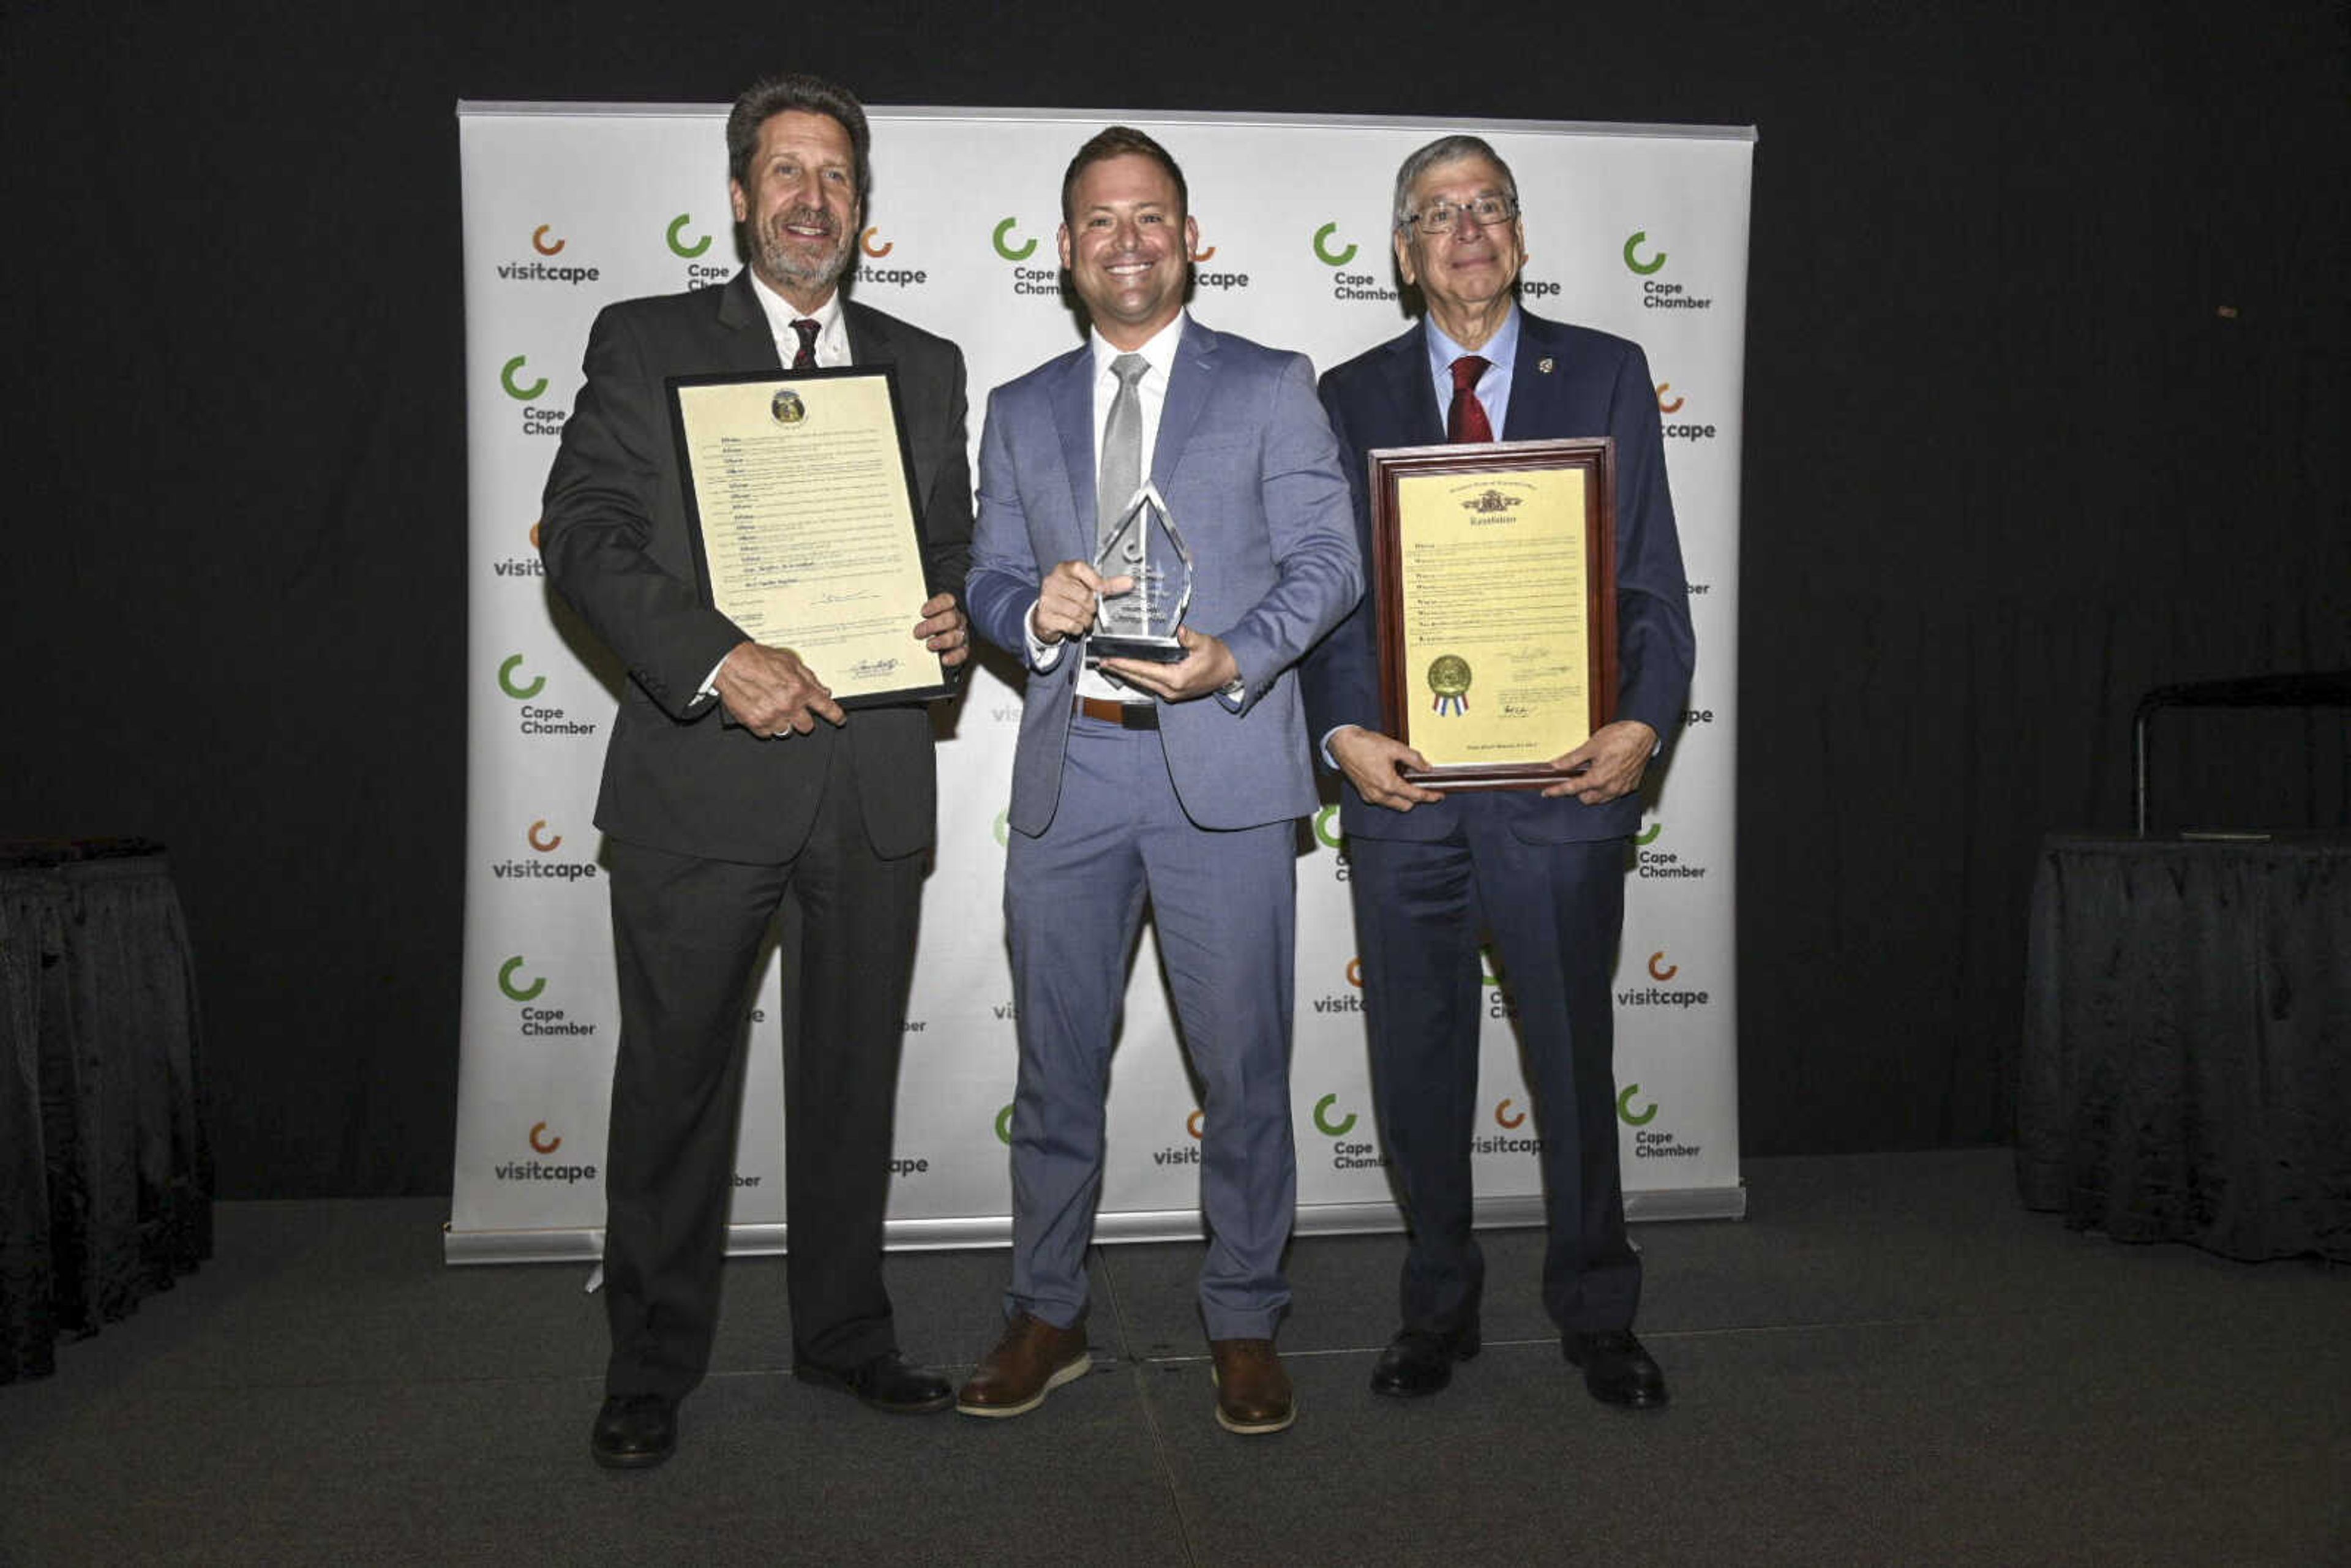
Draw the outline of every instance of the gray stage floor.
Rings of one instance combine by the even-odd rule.
[[[580,1266],[444,1267],[439,1200],[224,1204],[215,1261],[96,1338],[61,1348],[56,1377],[0,1388],[0,1563],[1331,1564],[1447,1563],[2351,1563],[2351,1278],[2314,1262],[2238,1265],[2179,1247],[2125,1248],[2017,1207],[2006,1151],[1749,1162],[1750,1219],[1638,1227],[1649,1274],[1641,1329],[1672,1381],[1668,1409],[1629,1414],[1593,1404],[1562,1360],[1536,1299],[1537,1235],[1490,1234],[1485,1353],[1429,1402],[1377,1401],[1364,1383],[1392,1323],[1396,1238],[1308,1239],[1292,1249],[1295,1310],[1280,1338],[1301,1397],[1292,1431],[1248,1440],[1219,1431],[1190,1291],[1196,1246],[1124,1246],[1094,1253],[1096,1371],[1017,1421],[888,1417],[791,1380],[780,1260],[732,1264],[716,1373],[684,1408],[680,1456],[647,1474],[602,1473],[585,1456],[602,1353],[601,1312]],[[970,1251],[893,1258],[902,1343],[915,1359],[960,1374],[991,1341],[1005,1255]]]

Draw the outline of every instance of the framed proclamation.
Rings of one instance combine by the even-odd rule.
[[[674,377],[666,382],[699,591],[753,641],[794,650],[844,708],[943,697],[953,690],[938,657],[912,635],[928,597],[912,466],[892,366]]]
[[[1437,790],[1538,789],[1562,780],[1550,764],[1611,720],[1616,695],[1614,441],[1599,437],[1374,450],[1369,455],[1374,584],[1382,696],[1389,733],[1421,753],[1431,767],[1404,776]]]

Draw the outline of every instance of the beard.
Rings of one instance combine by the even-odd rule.
[[[803,207],[781,212],[756,239],[760,271],[774,282],[808,290],[834,284],[846,272],[850,261],[851,241],[848,230],[829,212],[818,208]],[[786,227],[792,225],[807,226],[824,225],[832,241],[830,250],[810,254],[805,247],[805,243],[785,234]]]

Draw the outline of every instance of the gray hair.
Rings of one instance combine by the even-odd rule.
[[[1394,199],[1394,225],[1401,229],[1412,215],[1411,200],[1414,184],[1431,168],[1471,157],[1480,157],[1491,162],[1499,172],[1506,195],[1515,204],[1517,200],[1516,182],[1506,162],[1481,138],[1465,133],[1442,137],[1412,152],[1402,164],[1396,176]]]
[[[781,112],[796,110],[829,116],[842,127],[852,144],[855,187],[861,204],[870,191],[870,135],[864,112],[855,97],[846,89],[822,78],[804,74],[788,74],[763,78],[745,90],[734,103],[726,126],[730,174],[737,183],[747,184],[750,160],[758,148],[761,130],[768,120]]]

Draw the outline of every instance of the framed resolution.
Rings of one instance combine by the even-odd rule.
[[[794,650],[844,708],[947,696],[953,688],[937,656],[912,635],[928,597],[913,474],[893,366],[672,377],[666,382],[699,590],[705,600],[758,643]]]
[[[1562,781],[1551,763],[1611,720],[1616,695],[1614,441],[1598,437],[1375,450],[1369,456],[1380,674],[1388,732],[1420,752],[1431,767],[1405,773],[1412,781],[1439,790],[1536,789]]]

